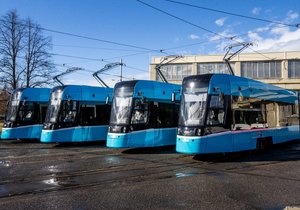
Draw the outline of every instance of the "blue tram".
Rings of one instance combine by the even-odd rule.
[[[64,86],[60,86],[53,88],[49,102],[46,117],[41,136],[41,142],[82,142],[91,141],[106,140],[108,127],[113,90],[109,88],[87,86],[69,85]]]
[[[20,88],[15,90],[11,95],[8,104],[7,111],[1,134],[1,139],[39,139],[40,137],[43,121],[44,123],[47,108],[47,104],[49,99],[51,89],[45,88]]]
[[[281,143],[293,140],[299,139],[300,135],[299,130],[299,97],[297,92],[245,78],[224,74],[206,74],[186,77],[183,81],[182,88],[181,109],[180,107],[178,132],[176,144],[176,150],[181,153],[196,154],[221,153],[236,152],[263,148],[269,145]]]
[[[176,141],[176,132],[178,121],[178,115],[180,100],[180,90],[181,86],[173,84],[152,81],[140,80],[136,80],[134,81],[130,81],[120,82],[115,85],[113,102],[111,112],[109,128],[107,139],[107,146],[117,148],[148,147],[171,145],[175,145]]]

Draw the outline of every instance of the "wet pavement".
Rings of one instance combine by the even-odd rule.
[[[94,144],[42,144],[38,142],[10,141],[0,141],[0,209],[132,209],[283,209],[287,206],[291,207],[300,206],[300,141],[273,147],[265,151],[229,155],[199,156],[193,156],[175,153],[175,147],[150,148],[142,149],[112,149],[106,148],[104,143]]]

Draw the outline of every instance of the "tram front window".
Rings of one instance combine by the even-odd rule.
[[[19,101],[15,100],[11,101],[10,100],[9,104],[6,117],[6,121],[15,121],[17,116],[18,107],[19,103]]]
[[[61,102],[61,94],[62,96],[61,90],[58,90],[51,93],[51,95],[50,102],[48,106],[45,121],[45,123],[56,123],[58,116],[60,106]]]
[[[131,107],[132,103],[132,97],[123,97],[115,96],[113,101],[111,113],[111,118],[110,123],[113,124],[117,125],[122,124],[129,124],[129,120]]]
[[[6,119],[5,119],[7,122],[12,121],[16,121],[17,115],[18,110],[20,102],[22,92],[21,91],[17,91],[15,92],[11,95],[10,100],[8,106],[6,117]]]
[[[183,93],[182,99],[181,102],[181,110],[179,116],[179,124],[185,126],[199,126],[204,125],[205,107],[206,107],[207,93],[201,92],[195,92],[191,93]]]

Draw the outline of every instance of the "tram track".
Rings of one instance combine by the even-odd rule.
[[[110,183],[110,184],[115,185],[119,182],[121,183],[128,182],[133,179],[137,179],[142,177],[146,177],[177,170],[185,168],[192,166],[190,164],[182,163],[176,164],[164,163],[160,165],[154,164],[152,166],[142,163],[137,166],[141,167],[128,168],[128,164],[124,165],[122,170],[120,166],[107,168],[105,169],[101,169],[85,171],[78,171],[71,173],[66,173],[56,176],[50,175],[50,174],[43,176],[36,177],[33,179],[26,179],[20,180],[17,183],[16,180],[11,180],[14,182],[1,182],[0,185],[6,185],[12,183],[20,186],[20,183],[30,184],[34,185],[34,183],[40,182],[55,177],[56,180],[61,183],[57,186],[25,191],[21,192],[12,192],[0,195],[0,199],[3,198],[11,197],[30,194],[56,191],[79,188],[84,187],[89,187],[102,185]],[[109,173],[111,174],[115,173],[119,173],[122,175],[119,177],[105,180],[100,180],[97,182],[85,184],[69,184],[62,180],[68,180],[68,178],[72,178],[85,177],[93,175],[104,175]],[[121,174],[128,174],[128,172],[133,172],[134,175],[125,176]],[[152,171],[149,174],[149,170]],[[147,180],[146,178],[142,180]],[[147,173],[145,170],[146,167]]]
[[[199,175],[203,175],[207,174],[210,175],[214,173],[226,173],[242,175],[281,179],[289,181],[300,181],[300,179],[296,179],[285,177],[250,173],[239,171],[247,168],[252,167],[256,167],[266,165],[272,165],[282,163],[282,161],[273,162],[271,163],[257,164],[249,166],[245,166],[237,168],[219,169],[212,167],[204,167],[203,164],[199,165],[199,163],[195,161],[188,163],[181,163],[177,164],[167,163],[162,163],[161,160],[147,162],[154,165],[151,166],[144,163],[136,164],[134,168],[127,168],[129,164],[120,165],[113,167],[104,168],[85,171],[77,171],[70,173],[65,173],[60,175],[54,176],[50,174],[43,176],[37,178],[39,179],[34,181],[39,181],[53,177],[58,180],[68,180],[68,178],[72,178],[85,177],[93,175],[98,175],[129,172],[134,172],[134,175],[125,176],[121,176],[116,178],[101,180],[95,182],[89,183],[75,183],[62,182],[61,185],[44,188],[8,194],[0,196],[1,200],[3,198],[19,196],[31,194],[54,192],[58,191],[75,189],[89,187],[95,187],[103,185],[107,185],[116,186],[121,183],[122,184],[127,184],[133,182],[143,182],[157,180],[161,180],[170,178],[174,178],[174,172],[177,170],[181,170],[189,168],[196,169],[201,169],[205,171],[201,172],[194,172],[192,176]],[[146,169],[150,170],[155,169],[155,171],[148,173],[142,173],[140,174],[136,172],[138,171],[142,172]],[[157,165],[159,161],[163,165]],[[0,184],[6,184],[8,183],[1,182]],[[167,158],[170,159],[177,159],[175,158]],[[31,181],[29,180],[22,180],[25,181]]]
[[[102,186],[111,187],[115,187],[127,185],[133,183],[160,181],[173,178],[184,177],[205,175],[218,177],[221,173],[235,175],[251,176],[259,178],[276,179],[284,181],[290,181],[298,183],[300,179],[278,174],[263,174],[250,169],[276,165],[286,162],[299,160],[299,150],[289,150],[290,157],[287,159],[269,161],[267,157],[265,162],[257,162],[257,159],[251,160],[252,159],[233,161],[204,161],[194,160],[191,155],[175,154],[169,154],[156,153],[150,154],[141,152],[133,154],[120,152],[112,153],[112,150],[107,150],[99,148],[85,148],[81,152],[79,147],[75,152],[69,148],[64,149],[66,152],[59,152],[62,158],[56,154],[41,154],[30,156],[15,157],[14,162],[29,168],[38,168],[40,163],[46,166],[52,165],[53,161],[64,167],[71,169],[77,168],[77,163],[79,170],[71,170],[67,171],[59,167],[57,172],[42,171],[38,170],[31,174],[23,174],[24,170],[17,176],[10,176],[5,179],[0,180],[0,197],[1,201],[11,198],[21,198],[30,195],[64,191],[69,190],[74,190],[82,188],[90,188]],[[112,165],[109,161],[100,166],[105,162],[105,158],[117,158],[120,160],[112,160]],[[91,159],[102,164],[95,168]],[[89,163],[87,171],[79,168]],[[285,153],[280,152],[279,156],[285,157]],[[38,160],[31,160],[36,158]]]
[[[24,177],[23,173],[21,176],[11,176],[7,179],[4,179],[0,180],[0,184],[15,183],[19,181],[25,181],[23,180],[33,179],[37,177],[44,176],[60,176],[64,174],[70,174],[70,176],[80,174],[84,175],[85,174],[101,172],[105,172],[107,168],[109,173],[110,172],[125,171],[121,168],[125,168],[129,166],[141,166],[149,168],[153,168],[146,165],[145,162],[148,164],[164,164],[166,165],[170,163],[168,163],[163,162],[169,160],[176,159],[176,160],[187,157],[185,156],[187,155],[181,155],[180,157],[168,158],[159,159],[153,160],[148,160],[130,157],[123,157],[122,154],[116,154],[114,155],[102,155],[109,158],[114,156],[127,160],[131,160],[138,161],[140,162],[115,165],[111,166],[113,165],[106,164],[109,166],[102,168],[94,169],[94,168],[90,170],[79,170],[62,172],[58,172],[46,174],[37,174],[34,176],[30,176]],[[82,160],[86,161],[87,159],[77,158],[78,160]],[[77,164],[84,164],[82,163],[74,163]],[[66,160],[70,160],[67,157]],[[98,158],[100,157],[96,156],[94,156]],[[126,171],[132,169],[127,169]],[[88,158],[89,159],[94,157],[92,157]],[[57,161],[59,160],[55,160],[53,161]]]

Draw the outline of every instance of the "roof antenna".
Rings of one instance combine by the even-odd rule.
[[[230,45],[226,47],[225,46],[225,50],[227,50],[227,51],[224,56],[223,59],[223,60],[227,66],[229,71],[232,75],[235,75],[233,70],[229,62],[232,58],[248,47],[251,46],[253,46],[253,43],[249,42],[242,42],[244,43],[233,44],[235,45]],[[229,53],[233,47],[234,48],[236,47],[241,47],[240,49],[233,53],[229,54]]]

